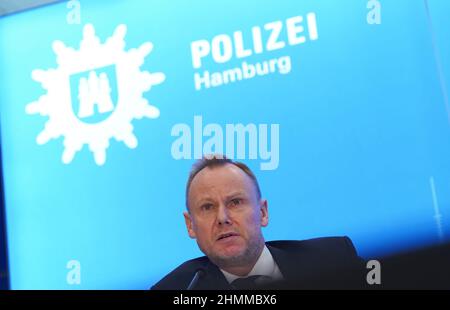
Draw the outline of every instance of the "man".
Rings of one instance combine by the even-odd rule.
[[[245,164],[232,161],[222,156],[212,156],[201,160],[194,164],[186,186],[186,202],[187,212],[183,212],[189,236],[194,239],[205,256],[185,262],[152,287],[152,289],[238,289],[271,288],[297,289],[310,288],[346,288],[358,286],[365,279],[361,272],[362,262],[358,257],[349,238],[324,238],[302,241],[279,241],[265,242],[261,229],[269,224],[268,201],[262,198],[259,185],[254,174]]]

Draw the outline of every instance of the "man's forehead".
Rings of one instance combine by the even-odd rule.
[[[252,186],[250,177],[237,166],[230,164],[226,164],[226,165],[207,167],[201,170],[193,179],[189,190],[190,194],[194,193],[198,194],[207,190],[216,191],[231,191],[240,189],[242,191],[248,191]]]

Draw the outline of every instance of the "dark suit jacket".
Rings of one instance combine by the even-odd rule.
[[[348,237],[329,237],[298,241],[275,241],[265,242],[284,278],[284,281],[260,288],[267,289],[336,289],[359,288],[365,284],[364,262],[359,258],[351,241]],[[157,290],[183,290],[187,288],[197,270],[202,269],[206,272],[199,280],[194,289],[201,290],[227,290],[231,288],[221,270],[205,256],[185,262],[176,268],[151,288]]]

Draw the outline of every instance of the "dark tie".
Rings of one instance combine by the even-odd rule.
[[[254,275],[249,277],[243,278],[239,278],[231,282],[231,286],[235,289],[242,290],[256,289],[258,286],[255,281],[262,276],[259,275]]]

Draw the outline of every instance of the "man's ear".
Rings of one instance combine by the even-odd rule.
[[[190,238],[195,239],[196,237],[195,230],[194,232],[191,216],[187,211],[183,212],[184,217],[186,226],[188,231]]]
[[[268,225],[269,221],[268,209],[268,205],[267,200],[263,199],[261,199],[260,202],[261,220],[261,225],[262,227],[266,227]]]

